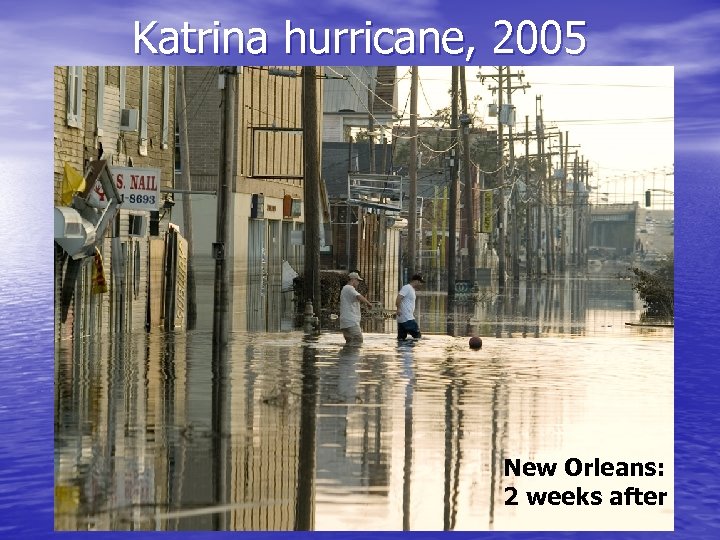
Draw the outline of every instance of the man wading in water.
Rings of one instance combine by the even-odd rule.
[[[339,325],[347,344],[354,345],[362,344],[363,340],[363,336],[360,324],[361,319],[360,302],[361,302],[372,308],[372,304],[355,289],[363,279],[362,279],[357,272],[351,272],[348,276],[348,282],[341,291],[340,298],[340,308]]]
[[[421,333],[414,317],[415,304],[416,300],[416,291],[423,282],[425,281],[419,273],[412,276],[409,284],[404,285],[400,290],[396,300],[397,316],[398,340],[405,340],[408,334],[417,339],[421,337]]]

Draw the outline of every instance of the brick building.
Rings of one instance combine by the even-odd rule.
[[[55,66],[54,71],[54,203],[56,207],[69,207],[62,199],[65,164],[84,175],[92,161],[104,160],[109,170],[120,167],[151,168],[160,170],[160,190],[173,184],[175,113],[175,67],[75,66]],[[74,258],[55,243],[55,329],[57,338],[79,337],[110,331],[116,332],[143,328],[160,324],[161,283],[157,278],[162,273],[164,236],[169,222],[162,214],[162,200],[156,201],[157,211],[120,209],[105,233],[94,242],[101,255],[109,289],[107,293],[93,295],[91,288],[93,257]],[[91,195],[92,185],[85,193]]]

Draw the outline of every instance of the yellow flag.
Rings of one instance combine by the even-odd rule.
[[[92,274],[92,285],[91,290],[93,294],[100,294],[109,292],[104,269],[102,257],[97,247],[96,247],[93,261]]]
[[[62,185],[62,201],[63,205],[69,205],[72,201],[73,195],[77,192],[85,191],[85,180],[83,176],[69,164],[65,161],[64,166],[64,171]]]

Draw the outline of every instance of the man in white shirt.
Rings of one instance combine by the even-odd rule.
[[[348,283],[342,288],[340,296],[340,308],[339,325],[347,344],[358,345],[363,342],[363,336],[360,324],[361,319],[360,302],[372,307],[371,303],[357,291],[356,287],[359,285],[360,281],[364,281],[357,272],[351,272],[348,276]]]
[[[409,333],[413,338],[417,339],[421,337],[419,327],[415,319],[414,315],[416,296],[416,291],[424,281],[420,274],[414,274],[411,279],[410,282],[402,287],[399,292],[396,299],[398,336],[397,340],[404,340]]]

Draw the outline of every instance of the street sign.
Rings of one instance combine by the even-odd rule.
[[[161,173],[159,168],[113,167],[108,167],[121,198],[121,208],[133,210],[158,211],[161,202],[160,195]],[[107,207],[107,198],[99,181],[97,181],[91,195],[91,202],[97,207]]]

